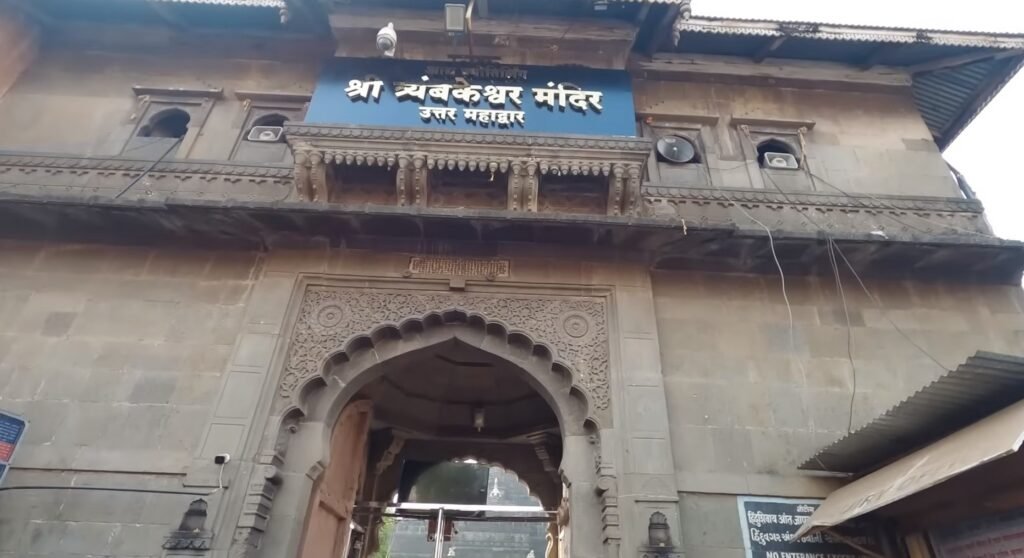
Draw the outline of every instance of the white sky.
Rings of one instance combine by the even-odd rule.
[[[1024,33],[1024,0],[693,0],[693,11],[695,15],[897,26],[943,29]],[[1024,71],[1012,81],[946,151],[947,160],[962,173],[984,203],[990,222],[998,235],[1024,241],[1024,183]]]

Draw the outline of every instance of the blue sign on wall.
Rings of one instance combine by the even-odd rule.
[[[382,59],[335,59],[327,64],[320,77],[306,117],[308,123],[427,128],[445,130],[614,136],[636,136],[636,124],[630,75],[624,71],[560,67],[484,65]]]
[[[6,412],[0,411],[0,486],[2,484],[17,446],[23,436],[27,426],[27,421],[20,417]]]

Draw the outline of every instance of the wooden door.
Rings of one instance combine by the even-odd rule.
[[[372,411],[372,403],[368,401],[358,401],[350,404],[344,409],[332,434],[329,464],[314,487],[306,524],[306,531],[300,551],[301,558],[342,558],[346,550],[353,508],[365,473],[367,454],[367,440]]]

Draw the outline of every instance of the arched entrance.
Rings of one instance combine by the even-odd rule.
[[[371,556],[377,546],[376,529],[386,505],[400,489],[410,462],[434,463],[469,457],[479,462],[499,465],[521,479],[551,516],[552,557],[601,556],[602,509],[595,469],[596,425],[588,421],[588,397],[575,386],[572,369],[556,360],[550,349],[525,335],[466,312],[453,310],[382,328],[351,340],[328,358],[322,374],[297,388],[301,405],[284,414],[283,431],[291,434],[285,455],[285,469],[302,470],[303,462],[318,453],[316,463],[309,463],[310,497],[300,534],[294,544],[294,555],[304,558]],[[359,551],[353,551],[353,533],[362,533]]]

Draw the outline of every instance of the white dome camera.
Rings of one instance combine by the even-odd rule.
[[[381,28],[376,37],[376,46],[378,50],[382,52],[385,56],[392,57],[394,56],[398,41],[397,34],[394,28],[394,24],[390,22],[385,27]]]

